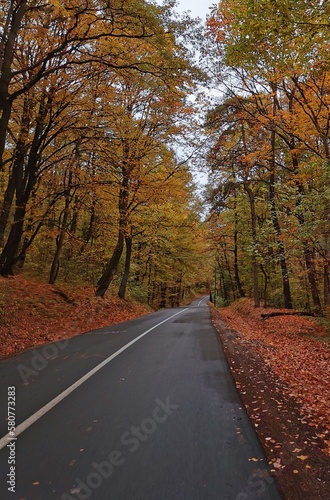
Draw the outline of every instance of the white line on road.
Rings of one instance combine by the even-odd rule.
[[[207,297],[203,297],[199,302],[197,306],[198,307],[199,307],[201,303],[207,299]]]
[[[55,406],[91,377],[108,363],[128,348],[147,334],[159,326],[187,310],[188,308],[181,310],[152,327],[121,348],[87,373],[73,384],[31,416],[15,428],[15,436],[10,436],[9,433],[0,439],[0,450],[7,446],[8,443],[14,439]]]

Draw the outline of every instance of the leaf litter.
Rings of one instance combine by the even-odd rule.
[[[310,500],[330,498],[330,374],[330,348],[322,339],[330,335],[313,317],[291,316],[276,316],[263,321],[259,314],[278,310],[255,309],[251,300],[243,299],[225,308],[211,309],[213,322],[218,332],[238,389],[250,418],[263,445],[272,472],[276,479],[283,498],[290,500]]]

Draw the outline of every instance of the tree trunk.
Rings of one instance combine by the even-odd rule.
[[[216,304],[217,298],[217,267],[218,265],[221,272],[222,270],[222,265],[221,267],[219,261],[219,257],[217,254],[216,261],[216,262],[214,270],[214,290],[213,294],[214,304]],[[222,288],[221,282],[221,278],[220,280],[220,292]],[[223,296],[225,296],[225,290],[223,290]]]
[[[15,211],[14,217],[14,221],[12,225],[11,230],[6,243],[3,249],[0,259],[0,272],[2,276],[14,275],[13,267],[17,260],[16,257],[17,251],[19,247],[23,233],[23,229],[25,213],[26,211],[25,204],[17,207]]]
[[[125,236],[125,239],[126,253],[124,271],[118,293],[119,298],[124,299],[125,297],[126,289],[129,276],[131,260],[132,250],[132,237],[130,236]]]
[[[283,293],[284,303],[284,307],[288,309],[293,309],[291,294],[290,284],[287,265],[286,258],[285,249],[282,240],[282,233],[280,225],[278,220],[276,207],[275,204],[275,178],[273,170],[270,176],[270,191],[271,217],[273,225],[276,235],[276,242],[280,260],[280,264],[282,280]]]
[[[55,204],[58,199],[57,194],[50,202],[48,207],[40,218],[40,222],[37,225],[30,237],[25,236],[22,246],[18,255],[17,260],[19,264],[20,269],[22,269],[25,261],[27,251],[33,243],[41,228],[44,224],[45,220],[51,209]],[[32,226],[26,230],[32,229]]]
[[[230,288],[229,293],[231,292],[232,296],[234,300],[237,298],[236,293],[236,289],[235,285],[236,285],[235,281],[232,276],[232,272],[230,264],[227,253],[226,245],[224,243],[223,248],[224,261],[228,272]]]
[[[4,196],[3,204],[2,209],[0,215],[0,247],[3,247],[5,238],[5,234],[13,201],[15,192],[15,184],[14,179],[12,174],[10,174],[7,187]]]
[[[260,268],[264,276],[264,292],[263,296],[264,304],[264,308],[267,308],[268,306],[268,294],[267,292],[268,288],[269,278],[262,264],[260,264]]]
[[[57,278],[60,266],[60,257],[64,241],[65,233],[64,225],[66,222],[64,216],[60,231],[56,238],[56,248],[51,267],[48,284],[54,284]]]
[[[8,182],[4,197],[3,205],[0,216],[0,247],[4,246],[4,238],[14,197],[17,183],[20,183],[20,177],[22,177],[24,167],[24,163],[26,156],[28,147],[27,146],[30,123],[31,123],[31,112],[32,110],[31,101],[28,95],[26,95],[24,101],[22,116],[21,126],[18,140],[16,145],[12,169],[10,173]]]
[[[238,262],[238,218],[236,200],[236,190],[234,194],[235,196],[235,204],[234,208],[235,212],[235,219],[234,240],[234,274],[236,285],[239,295],[241,298],[245,297],[245,293],[244,291],[240,280]]]
[[[69,228],[71,234],[75,236],[77,231],[79,216],[79,211],[81,207],[81,202],[80,204],[79,196],[75,196],[72,212],[72,217],[71,222]]]
[[[35,176],[37,157],[37,152],[36,147],[37,139],[36,133],[31,147],[29,160],[26,168],[26,172],[24,172],[24,161],[19,161],[22,157],[21,153],[15,162],[12,174],[13,176],[16,193],[16,207],[11,229],[1,255],[0,260],[0,271],[1,275],[6,276],[14,274],[13,267],[17,260],[17,255],[23,233],[24,223],[26,211],[26,206],[35,183]]]
[[[137,250],[135,254],[135,266],[136,270],[135,273],[134,280],[136,284],[139,284],[143,282],[147,271],[142,275],[141,269],[142,265],[141,253],[142,251],[143,245],[142,247],[142,242],[138,242],[137,246]]]
[[[30,237],[25,236],[24,240],[19,253],[17,257],[17,265],[15,265],[15,268],[19,267],[19,271],[22,271],[25,262],[27,251],[32,244],[39,231],[43,225],[43,219],[37,226],[33,233]]]
[[[314,259],[315,250],[310,248],[308,240],[303,239],[302,243],[304,259],[306,267],[308,279],[314,307],[315,311],[320,312],[322,311],[322,306],[319,294],[317,283],[317,278],[315,266]],[[299,208],[301,202],[300,199],[305,193],[304,187],[298,179],[297,184],[299,195],[296,199],[296,206]],[[305,223],[305,218],[302,212],[298,210],[297,218],[300,226],[303,230]],[[293,157],[293,165],[297,173],[298,170],[298,160],[295,154]]]
[[[82,254],[86,248],[89,242],[93,237],[95,222],[96,217],[95,210],[96,201],[94,199],[91,208],[91,210],[89,224],[88,228],[86,232],[83,236],[83,244],[81,245],[79,253]]]
[[[111,258],[106,267],[102,275],[97,284],[97,287],[95,293],[96,296],[104,297],[104,296],[114,277],[117,271],[117,270],[123,250],[124,240],[124,236],[123,231],[119,230],[117,242]]]
[[[4,98],[7,100],[6,104],[2,108],[2,114],[0,118],[0,171],[4,171],[4,163],[3,158],[5,149],[6,139],[9,123],[11,112],[11,102],[9,102],[9,95]],[[0,92],[0,101],[2,97],[1,93]]]
[[[152,303],[152,281],[151,277],[153,269],[152,264],[150,258],[148,264],[147,262],[146,275],[148,276],[147,289],[147,301],[148,305],[151,305]]]
[[[36,183],[39,158],[40,139],[41,137],[45,119],[48,109],[45,103],[46,95],[44,95],[41,100],[32,143],[30,147],[28,162],[24,170],[24,162],[17,162],[13,171],[15,181],[16,195],[16,208],[11,230],[0,258],[0,274],[5,276],[13,273],[13,267],[16,261],[23,232],[27,204],[34,187]]]
[[[252,263],[253,285],[253,289],[254,307],[260,307],[260,295],[259,288],[258,267],[256,247],[257,241],[257,219],[255,207],[255,201],[254,194],[251,188],[245,183],[244,186],[249,198],[250,211],[251,215],[251,229],[253,244]]]
[[[219,285],[221,289],[222,287],[222,294],[224,301],[225,304],[228,304],[229,300],[228,299],[228,295],[227,286],[224,273],[223,271],[223,267],[220,268]],[[214,295],[214,302],[216,306],[217,304],[216,296],[217,292],[217,288],[215,288]]]
[[[125,237],[128,235],[129,221],[128,215],[129,193],[130,169],[128,165],[123,165],[121,171],[122,177],[118,201],[119,222],[118,237],[117,243],[111,258],[105,269],[103,274],[98,282],[95,294],[102,297],[104,296],[116,273],[123,250],[124,242]],[[129,158],[129,151],[124,147],[126,157]]]
[[[26,186],[23,194],[20,193],[21,189],[21,186],[16,185],[16,191],[17,195],[16,200],[16,208],[12,225],[10,232],[0,258],[0,275],[6,276],[14,274],[13,269],[14,264],[18,261],[19,249],[23,233],[24,233],[24,226],[26,211],[26,206],[36,180],[35,174],[36,166],[30,172]]]
[[[270,171],[269,193],[271,209],[271,217],[276,236],[276,240],[278,252],[279,253],[282,281],[284,304],[285,308],[289,309],[293,309],[291,294],[289,277],[287,265],[285,249],[283,244],[281,227],[279,223],[275,201],[275,189],[276,149],[276,126],[274,124],[271,131],[271,148]],[[277,84],[272,84],[273,96],[273,110],[274,122],[277,112]]]
[[[313,300],[313,304],[316,311],[321,312],[322,308],[317,285],[316,272],[313,256],[314,250],[311,250],[307,239],[303,239],[302,245],[305,264],[306,267],[309,285]],[[299,172],[299,164],[298,157],[295,151],[296,147],[296,138],[291,135],[288,145],[292,155],[292,160],[293,172],[297,175]],[[299,207],[301,203],[301,198],[305,193],[305,188],[298,178],[296,182],[298,190],[298,195],[296,199],[296,207]],[[304,214],[298,210],[297,217],[300,226],[303,228],[305,221]],[[289,101],[289,109],[292,114],[293,112],[293,105],[294,99],[292,94],[287,94]],[[304,99],[305,97],[301,87],[295,77],[292,80]],[[325,145],[324,143],[327,159],[329,158],[328,137]],[[313,119],[316,129],[320,132],[318,122]]]
[[[236,286],[240,297],[242,298],[245,297],[245,293],[242,286],[240,279],[239,273],[238,262],[238,238],[237,221],[237,214],[235,210],[235,221],[234,242],[234,273]]]
[[[160,301],[159,308],[166,308],[166,302],[167,288],[167,284],[166,282],[162,282],[161,284],[160,295]]]
[[[62,221],[61,221],[59,233],[56,238],[56,249],[51,267],[49,279],[49,284],[54,284],[57,278],[60,266],[60,257],[62,250],[66,233],[69,214],[69,210],[71,198],[70,192],[72,181],[72,171],[69,171],[68,186],[65,196],[65,204]]]
[[[310,287],[314,308],[316,312],[322,312],[322,307],[318,289],[316,272],[314,260],[315,255],[315,251],[309,248],[308,244],[305,240],[303,243],[303,250],[305,262],[307,270],[308,279]]]
[[[180,274],[180,275],[177,281],[177,304],[176,304],[179,308],[181,300],[183,299],[184,293],[184,289],[182,286],[182,278],[183,276],[181,271]]]
[[[9,88],[12,77],[12,66],[15,48],[15,44],[22,21],[28,8],[26,0],[22,0],[16,7],[10,10],[10,18],[8,14],[8,20],[6,28],[2,28],[2,47],[0,65],[1,69],[0,86],[0,109],[1,113],[0,120],[0,171],[3,171],[3,157],[5,148],[9,122],[11,114],[12,104],[12,99],[10,95]]]

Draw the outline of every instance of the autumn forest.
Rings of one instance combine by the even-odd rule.
[[[225,305],[241,297],[252,297],[256,306],[286,307],[321,313],[330,305],[330,139],[330,4],[313,0],[221,0],[210,12],[206,25],[186,14],[178,15],[171,0],[162,3],[142,0],[0,0],[0,274],[4,277],[23,274],[51,284],[56,282],[93,286],[96,295],[103,297],[109,289],[123,298],[130,296],[153,307],[177,306],[193,290],[210,293],[216,305]],[[199,171],[208,181],[201,185]]]

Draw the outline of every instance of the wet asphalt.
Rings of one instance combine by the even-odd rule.
[[[185,307],[164,310],[127,322],[86,333],[72,339],[25,352],[0,362],[0,434],[2,446],[0,453],[0,498],[20,500],[76,499],[121,500],[277,500],[281,498],[269,470],[262,448],[238,394],[217,334],[212,325],[206,296]],[[10,405],[10,416],[14,410],[18,433],[14,441],[8,440],[8,387],[15,388],[15,406]],[[9,491],[12,483],[15,491]],[[71,388],[78,381],[77,388]]]

